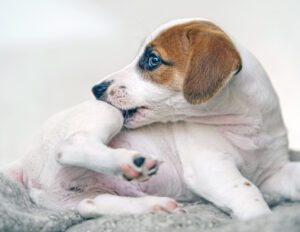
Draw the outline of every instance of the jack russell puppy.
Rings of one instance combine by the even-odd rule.
[[[289,161],[287,132],[283,121],[277,96],[265,71],[255,57],[243,47],[233,40],[220,28],[208,20],[196,18],[172,21],[160,27],[148,37],[136,59],[124,69],[110,75],[93,87],[92,91],[97,99],[80,105],[56,115],[47,122],[42,132],[24,158],[4,170],[9,175],[23,183],[28,189],[33,201],[48,208],[63,209],[77,209],[83,217],[94,217],[104,214],[140,213],[153,211],[172,212],[178,208],[177,202],[192,202],[202,197],[230,213],[234,217],[241,219],[249,219],[271,212],[261,193],[275,194],[287,199],[300,200],[300,163]]]

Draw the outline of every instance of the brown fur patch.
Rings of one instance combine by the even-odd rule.
[[[141,71],[144,77],[174,90],[178,91],[182,91],[186,100],[192,104],[197,104],[205,102],[215,95],[225,86],[233,71],[239,69],[241,65],[241,59],[232,42],[228,36],[218,27],[212,23],[204,21],[196,21],[172,27],[160,33],[148,46],[152,46],[154,51],[164,60],[173,63],[173,66],[168,66],[162,65],[157,69],[153,71]]]
[[[245,182],[244,185],[250,187],[251,185],[251,183],[247,182]]]

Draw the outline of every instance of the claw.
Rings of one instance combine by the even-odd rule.
[[[124,176],[122,177],[128,181],[132,181],[134,179],[127,177],[127,176],[123,174],[122,176]]]
[[[148,173],[148,176],[152,176],[156,174],[158,170],[157,168],[153,168],[155,169],[151,169]]]

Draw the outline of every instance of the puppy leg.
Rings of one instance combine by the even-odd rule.
[[[82,167],[98,172],[117,175],[123,174],[124,177],[129,180],[134,179],[140,181],[146,180],[157,172],[159,163],[155,160],[143,156],[135,151],[123,149],[111,149],[88,134],[79,132],[69,138],[68,141],[61,143],[56,153],[57,155],[57,160],[60,164],[73,166]]]
[[[101,195],[93,199],[85,199],[79,203],[77,208],[81,216],[88,218],[95,217],[103,215],[112,215],[133,214],[137,214],[151,212],[174,212],[177,207],[176,201],[170,198],[165,197],[147,196],[135,198],[131,197],[125,197],[106,194]]]
[[[260,187],[261,191],[266,193],[273,194],[277,194],[287,199],[300,201],[300,162],[288,162],[277,172],[272,176],[265,181]]]
[[[223,208],[232,211],[232,215],[237,218],[244,220],[256,217],[270,212],[270,210],[257,187],[252,183],[241,175],[236,166],[233,160],[230,159],[228,154],[225,154],[214,151],[206,150],[192,156],[189,155],[182,158],[185,180],[188,186],[196,193],[210,201],[221,208]],[[187,159],[192,157],[194,159]]]

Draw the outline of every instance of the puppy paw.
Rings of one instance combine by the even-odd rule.
[[[149,208],[150,212],[167,213],[171,213],[176,212],[176,211],[178,208],[178,204],[174,199],[163,197],[152,197],[155,199],[150,199],[149,202],[150,200]],[[151,198],[150,196],[149,198]]]
[[[133,180],[140,181],[145,181],[147,180],[157,173],[159,166],[161,162],[156,160],[139,155],[134,155],[133,159],[131,164],[123,164],[119,167],[122,173],[124,178],[129,181]]]

